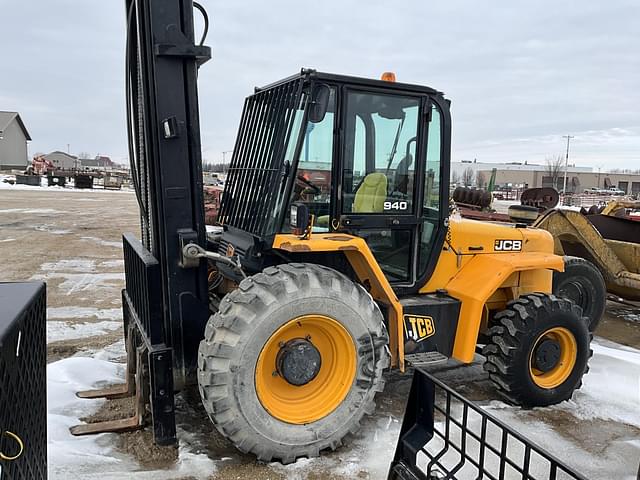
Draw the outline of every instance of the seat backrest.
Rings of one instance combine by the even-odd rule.
[[[387,197],[387,177],[382,173],[371,173],[366,176],[355,194],[353,209],[353,213],[383,213],[384,203]]]
[[[400,161],[396,169],[394,180],[393,189],[391,193],[395,192],[399,192],[404,194],[408,194],[409,174],[409,170],[413,162],[413,158],[411,154],[408,154]]]

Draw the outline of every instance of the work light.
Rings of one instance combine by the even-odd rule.
[[[303,203],[293,203],[290,208],[290,225],[293,230],[295,234],[300,234],[304,233],[307,229],[309,225],[309,210],[307,205]]]

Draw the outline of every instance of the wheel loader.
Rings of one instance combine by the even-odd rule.
[[[141,210],[142,239],[124,235],[126,285],[123,301],[128,367],[125,385],[79,395],[90,398],[136,396],[136,413],[131,419],[73,427],[75,435],[140,427],[150,415],[157,444],[175,443],[175,392],[197,382],[205,409],[218,431],[239,449],[266,461],[290,462],[338,447],[348,433],[356,431],[364,415],[374,412],[376,394],[384,389],[384,369],[423,366],[450,359],[468,364],[478,352],[485,356],[485,367],[498,392],[510,402],[529,407],[551,405],[570,398],[588,367],[590,335],[580,308],[569,300],[552,295],[552,273],[565,267],[548,232],[523,225],[498,225],[462,219],[449,213],[449,173],[451,149],[450,102],[434,88],[394,81],[396,76],[387,72],[378,80],[306,70],[258,89],[246,98],[216,226],[205,236],[196,78],[198,69],[210,56],[210,49],[194,41],[193,5],[189,0],[128,0],[127,81],[130,145],[134,183]]]

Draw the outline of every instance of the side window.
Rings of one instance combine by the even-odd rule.
[[[427,150],[425,176],[425,191],[423,204],[425,211],[431,209],[427,214],[434,213],[437,215],[440,204],[440,180],[441,158],[441,114],[437,107],[433,104],[432,112],[427,141]]]
[[[318,123],[307,123],[294,184],[291,194],[290,202],[306,203],[311,214],[315,215],[314,231],[328,231],[329,221],[331,190],[331,178],[333,155],[334,121],[335,111],[335,89],[331,88],[328,109],[322,121]],[[293,158],[294,150],[287,152],[287,158]],[[284,226],[285,230],[289,228],[288,219]]]
[[[346,111],[346,124],[342,199],[343,213],[409,214],[413,212],[413,206],[416,141],[418,126],[419,98],[395,95],[363,93],[352,91],[347,94]]]
[[[431,120],[429,124],[426,149],[427,152],[424,185],[422,230],[420,236],[419,274],[423,275],[427,269],[437,231],[439,227],[440,209],[440,183],[442,134],[441,121],[441,114],[438,108],[433,104]]]

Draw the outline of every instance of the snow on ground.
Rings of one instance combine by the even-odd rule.
[[[14,213],[18,213],[40,215],[45,215],[47,216],[53,214],[58,214],[67,213],[62,211],[48,208],[37,209],[23,208],[13,208],[11,209],[0,209],[0,214]]]
[[[12,184],[5,180],[15,181],[15,175],[0,175],[0,190],[11,190],[15,191],[22,190],[45,191],[50,192],[54,191],[63,192],[85,193],[94,192],[113,194],[126,193],[130,194],[135,193],[133,189],[127,187],[123,187],[119,190],[104,189],[101,185],[95,185],[95,188],[91,189],[79,189],[73,188],[73,182],[69,183],[65,187],[57,186],[48,186],[48,182],[47,177],[42,176],[40,186],[34,186],[18,184]]]
[[[87,259],[63,259],[53,262],[46,262],[40,265],[40,270],[46,271],[59,270],[71,272],[90,272],[95,271],[95,261]]]
[[[377,418],[374,422],[365,424],[355,437],[344,447],[329,455],[325,454],[317,458],[299,460],[293,464],[285,465],[275,462],[268,465],[275,471],[281,474],[290,480],[304,480],[315,473],[320,472],[347,478],[360,478],[360,472],[366,471],[371,479],[385,479],[394,454],[402,420],[388,416]]]
[[[102,261],[99,265],[101,269],[104,268],[124,268],[124,260],[121,259],[118,259],[114,260]]]
[[[90,241],[100,244],[98,245],[113,247],[118,248],[122,248],[122,242],[120,241],[106,241],[102,239],[95,237],[87,236],[83,236],[80,240],[86,241]]]
[[[204,454],[195,454],[183,446],[179,451],[180,457],[174,468],[161,471],[143,471],[137,463],[114,449],[115,434],[104,434],[74,438],[68,431],[71,426],[81,423],[80,418],[94,413],[105,400],[80,399],[74,394],[78,391],[124,381],[124,365],[85,357],[72,357],[47,365],[48,408],[49,478],[53,480],[84,479],[119,480],[123,478],[141,480],[165,480],[184,477],[195,478],[207,478],[216,471],[215,463]],[[99,384],[94,381],[102,378]]]
[[[65,340],[75,339],[103,335],[107,333],[121,329],[122,325],[122,308],[100,309],[93,307],[51,307],[47,309],[47,343]],[[80,319],[92,319],[103,320],[98,322],[92,321],[79,322]],[[59,319],[62,321],[56,321],[53,319]]]
[[[576,418],[587,420],[596,418],[604,420],[611,420],[640,428],[640,350],[624,346],[602,339],[592,342],[593,357],[590,363],[590,373],[584,377],[583,386],[574,396],[572,400],[553,407],[554,408],[572,413]]]
[[[590,371],[583,379],[583,385],[570,400],[546,409],[538,408],[527,411],[499,402],[492,402],[486,408],[516,430],[559,458],[588,478],[635,479],[640,457],[640,439],[638,435],[640,427],[640,350],[624,346],[598,338],[592,344],[593,356],[590,362]]]
[[[38,280],[63,279],[58,288],[64,295],[70,295],[77,292],[90,290],[95,294],[112,293],[112,290],[116,290],[120,288],[125,274],[120,272],[114,273],[78,273],[56,272],[55,271],[42,274],[32,275],[31,280]]]
[[[47,323],[47,343],[59,341],[83,338],[103,335],[107,333],[121,329],[122,322],[107,321],[95,322],[73,323],[62,321],[51,321],[50,319]]]
[[[522,434],[572,466],[588,478],[634,479],[640,452],[639,436],[606,436],[610,429],[640,427],[640,351],[598,338],[593,344],[594,353],[590,372],[584,379],[584,385],[574,396],[573,400],[545,409],[524,410],[496,401],[483,402],[482,406]],[[49,387],[51,479],[83,478],[90,479],[129,478],[162,480],[186,475],[194,479],[208,479],[215,472],[217,463],[228,459],[199,448],[204,442],[186,429],[178,427],[181,441],[180,459],[173,470],[152,472],[143,470],[129,457],[113,450],[115,435],[73,438],[67,432],[67,427],[78,422],[78,418],[89,414],[101,406],[99,401],[78,400],[73,394],[76,390],[100,386],[93,382],[98,379],[114,382],[122,380],[123,365],[104,362],[122,355],[123,343],[119,342],[90,358],[74,357],[49,365]],[[303,480],[319,472],[323,474],[357,478],[364,471],[373,479],[384,478],[394,452],[401,420],[388,416],[381,416],[365,424],[362,430],[344,447],[332,454],[313,459],[302,459],[292,465],[270,464],[272,471],[293,480]],[[594,423],[605,435],[603,444],[588,436],[594,433]],[[563,423],[568,422],[568,432],[575,431],[575,437],[567,435]],[[516,458],[520,448],[515,446],[510,450]],[[533,463],[534,472],[540,470],[540,464]],[[480,422],[479,418],[470,418],[471,424]]]
[[[122,317],[122,308],[100,309],[93,307],[51,307],[47,309],[47,319],[68,319],[95,318],[101,320],[117,320],[121,321]]]

